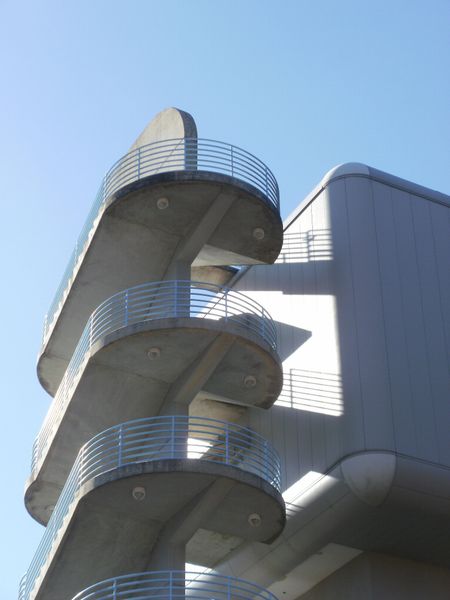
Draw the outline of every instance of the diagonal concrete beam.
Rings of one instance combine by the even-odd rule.
[[[235,337],[226,333],[220,333],[204,350],[201,354],[182,374],[171,386],[159,410],[159,415],[176,414],[187,414],[189,404],[203,387],[235,341]]]
[[[223,499],[235,485],[234,480],[222,478],[216,480],[207,488],[194,498],[181,510],[168,521],[161,529],[154,547],[148,568],[152,570],[185,570],[185,553],[186,545],[195,533],[215,510]]]
[[[196,226],[186,237],[181,240],[176,249],[170,264],[165,273],[164,280],[169,280],[173,279],[186,280],[190,280],[190,271],[191,265],[203,247],[208,241],[233,203],[234,197],[230,194],[222,192],[217,196],[199,222]]]

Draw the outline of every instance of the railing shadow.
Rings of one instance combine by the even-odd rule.
[[[283,244],[280,254],[275,264],[286,263],[300,263],[316,261],[328,261],[333,259],[331,231],[328,229],[315,229],[304,232],[285,232]]]
[[[343,414],[343,396],[342,377],[338,374],[316,371],[297,369],[290,369],[283,373],[284,382],[281,394],[275,404],[283,407],[310,412],[319,413],[337,417]]]

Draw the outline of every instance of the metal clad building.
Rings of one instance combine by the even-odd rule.
[[[275,266],[250,266],[235,287],[263,303],[277,323],[284,376],[283,391],[271,412],[252,412],[249,422],[271,440],[282,456],[288,526],[271,552],[264,552],[237,572],[250,574],[293,599],[300,590],[309,588],[356,556],[353,552],[366,551],[450,567],[450,198],[361,164],[347,164],[333,169],[285,222],[284,244]],[[377,596],[421,598],[428,588],[418,587],[414,593]],[[447,570],[447,574],[436,598],[446,598],[450,585]],[[226,566],[236,573],[239,556]],[[326,588],[341,594],[330,578]],[[425,579],[430,580],[430,567],[423,566]],[[320,590],[310,598],[325,598]],[[310,576],[312,556],[317,562]],[[250,557],[249,547],[241,555]],[[413,572],[417,573],[420,565],[414,564]],[[379,563],[374,572],[382,573]]]

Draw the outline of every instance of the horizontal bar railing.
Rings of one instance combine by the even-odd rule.
[[[21,579],[19,585],[19,587],[18,600],[24,600],[26,592],[27,577],[26,573]]]
[[[189,598],[191,600],[278,600],[271,592],[251,582],[210,572],[206,574],[201,573],[177,571],[162,571],[158,572],[148,572],[125,575],[100,582],[77,594],[72,600],[173,600]]]
[[[43,342],[44,344],[51,326],[74,276],[75,268],[94,232],[103,207],[110,196],[126,185],[154,174],[175,171],[204,171],[225,174],[254,186],[263,196],[269,205],[279,212],[279,192],[277,182],[272,172],[261,160],[244,150],[232,145],[212,140],[192,138],[179,138],[152,143],[133,150],[117,161],[104,177],[87,219],[77,240],[75,247],[44,321]]]
[[[325,414],[332,416],[340,416],[343,412],[343,387],[341,374],[300,369],[288,369],[283,374],[283,388],[275,404],[294,409]]]
[[[33,445],[31,471],[35,475],[49,443],[61,420],[63,414],[70,400],[74,387],[80,378],[90,354],[91,347],[102,337],[129,325],[162,319],[184,317],[204,319],[237,325],[247,332],[257,336],[272,348],[276,349],[276,328],[268,312],[253,299],[237,291],[216,285],[189,281],[164,281],[144,284],[119,292],[102,303],[90,317],[64,375],[39,433]]]
[[[81,448],[50,519],[40,544],[21,585],[22,593],[21,599],[28,600],[52,549],[68,514],[78,498],[78,492],[83,484],[104,473],[124,466],[138,463],[171,459],[188,459],[231,466],[260,477],[280,492],[281,488],[281,466],[279,456],[273,447],[260,435],[248,428],[235,424],[210,418],[182,416],[161,416],[130,421],[113,427],[96,435]]]

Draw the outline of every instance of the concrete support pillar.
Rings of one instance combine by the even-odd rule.
[[[174,260],[170,265],[166,273],[165,279],[167,280],[190,281],[191,277],[191,262],[184,260]]]
[[[189,416],[189,403],[170,401],[164,404],[164,411],[159,413],[162,415],[175,416]]]
[[[177,279],[190,280],[190,269],[192,264],[199,253],[216,229],[234,202],[234,197],[229,194],[221,193],[214,200],[199,222],[186,236],[179,244],[164,277],[165,280]]]
[[[170,412],[181,403],[185,405],[188,412],[189,405],[194,398],[203,387],[234,342],[235,338],[227,333],[221,333],[215,339],[172,385],[159,411],[159,415],[170,414],[182,414]],[[176,409],[181,411],[181,406]]]
[[[152,553],[149,570],[184,570],[186,544],[202,524],[234,486],[235,482],[230,479],[218,479],[196,497],[165,524],[161,530]]]

